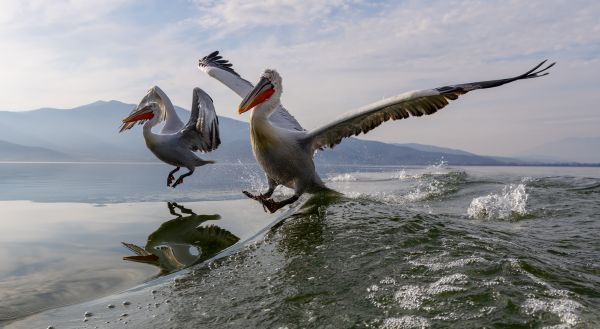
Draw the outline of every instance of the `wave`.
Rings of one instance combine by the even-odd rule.
[[[485,196],[474,198],[471,202],[466,214],[471,218],[478,219],[520,219],[528,214],[526,207],[529,195],[526,191],[526,185],[522,182],[521,184],[504,186],[503,190],[499,193],[492,193]]]
[[[520,305],[521,312],[527,315],[540,317],[548,313],[552,314],[558,317],[560,323],[552,328],[571,328],[581,324],[582,320],[580,316],[581,310],[585,308],[582,304],[570,298],[571,293],[567,290],[557,289],[528,271],[524,269],[519,260],[514,258],[509,258],[509,263],[514,270],[529,277],[534,283],[544,289],[543,293],[536,297],[530,296]]]

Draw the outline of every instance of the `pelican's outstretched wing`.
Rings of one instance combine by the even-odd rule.
[[[224,59],[220,56],[218,50],[199,60],[198,68],[210,76],[221,82],[228,87],[242,98],[244,98],[254,87],[250,82],[240,77],[238,73],[233,70],[232,65],[228,60]],[[294,117],[284,108],[280,105],[268,119],[275,125],[279,127],[291,130],[304,131],[302,127]]]
[[[183,127],[179,133],[179,138],[193,151],[209,152],[216,149],[220,145],[219,128],[218,120],[212,100],[209,95],[199,88],[194,88],[193,93],[193,100],[190,118],[187,124]]]
[[[314,150],[335,146],[344,138],[368,132],[386,121],[403,119],[413,116],[419,116],[433,114],[447,105],[449,100],[456,100],[458,96],[473,90],[497,87],[518,80],[540,77],[549,74],[544,72],[555,64],[554,62],[542,69],[538,70],[546,61],[544,61],[522,75],[511,78],[454,85],[405,93],[366,106],[348,114],[328,124],[307,133],[304,142]]]
[[[222,83],[228,87],[242,98],[246,96],[253,88],[253,85],[248,81],[240,77],[238,73],[233,70],[232,65],[228,60],[224,59],[220,56],[218,51],[214,51],[214,52],[200,59],[198,65],[199,69]]]
[[[171,134],[176,133],[182,129],[184,125],[176,113],[172,103],[166,94],[157,86],[152,86],[137,107],[133,109],[132,113],[145,106],[150,103],[156,103],[160,109],[160,117],[159,122],[166,121],[161,131],[164,134]],[[141,121],[125,123],[120,127],[120,132],[132,128],[136,123],[143,124],[146,120]]]

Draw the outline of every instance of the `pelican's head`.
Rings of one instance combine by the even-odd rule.
[[[135,108],[127,117],[122,120],[123,124],[121,128],[120,132],[131,128],[137,123],[142,124],[149,120],[155,120],[159,118],[161,111],[159,104],[155,102],[148,102],[146,103],[142,103]]]
[[[282,92],[282,79],[278,72],[272,69],[266,69],[262,74],[259,81],[254,88],[242,101],[239,106],[238,112],[241,114],[265,102],[277,102]]]
[[[149,120],[152,120],[151,124],[154,125],[165,120],[166,118],[166,112],[165,107],[173,107],[170,101],[164,92],[157,86],[154,86],[149,89],[144,97],[136,107],[130,114],[129,116],[123,119],[123,123],[119,132],[130,129],[137,123],[142,124]]]

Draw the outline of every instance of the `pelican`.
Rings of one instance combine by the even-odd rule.
[[[369,132],[386,121],[404,119],[414,116],[430,115],[441,109],[460,96],[474,90],[497,87],[514,81],[545,76],[554,63],[542,68],[546,61],[542,62],[523,74],[510,78],[453,85],[404,93],[362,107],[316,129],[307,131],[283,108],[280,101],[282,93],[282,78],[276,70],[266,69],[255,86],[240,77],[233,69],[231,63],[219,56],[217,51],[199,60],[200,69],[223,83],[243,98],[237,111],[241,114],[253,109],[250,121],[250,140],[255,158],[266,174],[268,182],[268,189],[264,194],[255,195],[243,190],[245,195],[262,203],[267,210],[272,213],[284,206],[293,203],[305,192],[310,193],[330,190],[325,186],[315,170],[313,156],[317,150],[332,148],[345,138]],[[275,189],[279,184],[295,190],[292,197],[276,202],[271,197]]]
[[[143,134],[146,145],[155,156],[162,161],[177,168],[168,173],[167,186],[175,187],[183,183],[184,178],[193,174],[196,167],[215,162],[208,160],[204,160],[195,155],[195,151],[208,152],[216,149],[220,143],[218,123],[218,118],[215,112],[212,100],[209,95],[199,88],[194,88],[191,113],[188,123],[184,125],[178,116],[168,96],[157,86],[150,88],[146,95],[135,109],[124,119],[119,132],[131,129],[136,123],[143,124]],[[182,167],[188,168],[188,172],[182,175],[173,183],[174,178],[173,174]],[[153,133],[151,129],[162,121],[166,121],[160,133]]]

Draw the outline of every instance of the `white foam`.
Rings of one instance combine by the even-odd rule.
[[[383,284],[392,285],[396,284],[396,280],[394,278],[388,277],[383,278],[380,282],[380,284]]]
[[[458,267],[463,267],[470,264],[477,263],[485,263],[488,261],[481,257],[475,256],[459,259],[445,263],[441,261],[443,255],[440,255],[440,257],[434,257],[430,259],[422,260],[409,260],[408,263],[415,266],[424,266],[428,268],[433,271],[437,271],[445,269],[453,268]]]
[[[503,187],[502,193],[494,194],[495,193],[473,199],[467,211],[468,217],[479,219],[508,219],[517,215],[522,216],[527,214],[526,208],[528,196],[529,196],[526,192],[524,184],[512,185],[513,184]]]
[[[429,328],[430,326],[429,320],[425,318],[416,316],[403,316],[398,318],[388,318],[384,320],[382,326],[379,328],[384,329],[394,329],[425,328]]]
[[[546,300],[530,298],[526,300],[521,306],[524,313],[528,315],[533,315],[544,312],[552,313],[558,316],[561,322],[561,325],[565,325],[568,327],[576,326],[580,321],[577,310],[583,307],[581,304],[570,299],[558,299]]]
[[[460,273],[454,273],[454,274],[447,276],[445,276],[441,278],[432,284],[432,286],[436,286],[454,284],[466,284],[467,282],[468,277],[464,274]]]
[[[327,180],[331,182],[353,182],[358,180],[359,179],[355,176],[349,173],[344,173],[346,174],[341,174],[330,177]]]
[[[404,205],[408,203],[423,201],[436,196],[445,194],[442,182],[434,181],[426,184],[421,184],[420,186],[404,195],[393,193],[395,192],[373,192],[369,193],[353,192],[346,192],[344,196],[354,199],[365,199],[377,202],[380,202],[393,205]]]
[[[399,304],[402,308],[410,310],[417,309],[422,305],[423,301],[426,297],[426,289],[416,285],[404,285],[395,293],[394,298]]]
[[[424,301],[430,298],[430,296],[436,295],[448,292],[454,292],[463,291],[466,289],[455,285],[465,285],[468,281],[468,277],[461,273],[455,273],[450,275],[442,277],[436,281],[426,286],[410,285],[401,286],[398,291],[394,294],[394,298],[402,308],[409,310],[419,309],[422,305]]]
[[[528,298],[521,306],[522,312],[528,315],[537,315],[545,312],[555,314],[560,319],[561,323],[556,325],[542,327],[548,329],[571,328],[581,322],[577,311],[585,306],[569,298],[571,294],[569,291],[555,288],[546,282],[525,270],[521,266],[518,259],[512,258],[508,258],[509,263],[514,269],[530,278],[535,283],[545,288],[546,294],[552,298]]]

